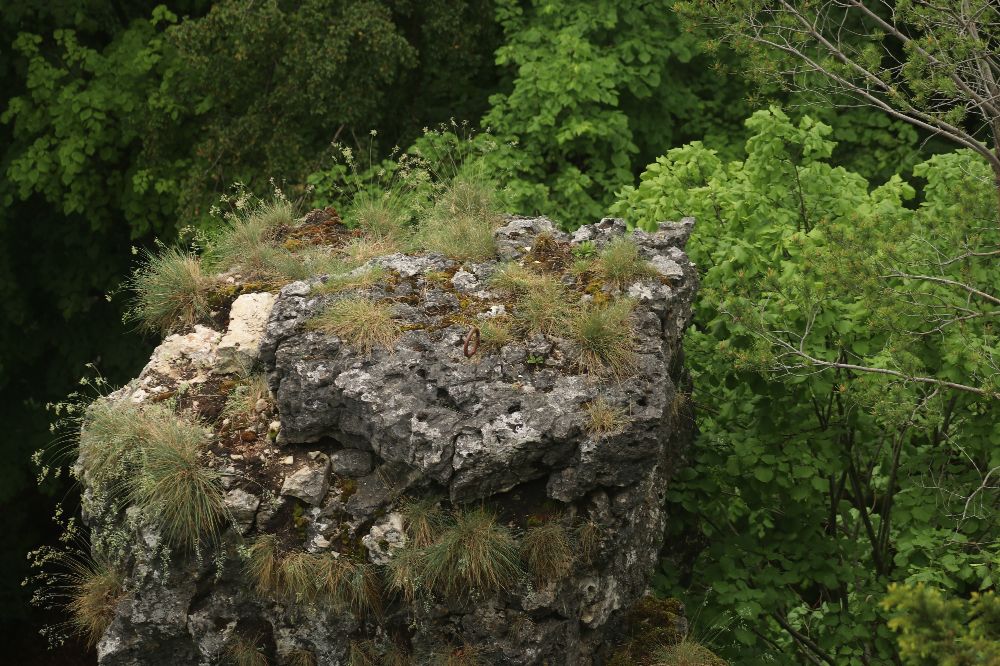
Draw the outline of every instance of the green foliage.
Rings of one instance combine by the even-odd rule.
[[[703,545],[665,561],[658,587],[686,597],[710,616],[736,615],[721,651],[742,663],[789,662],[797,652],[835,664],[894,659],[896,648],[881,609],[867,600],[881,597],[888,581],[926,581],[961,594],[995,586],[998,533],[990,512],[999,488],[986,475],[997,466],[998,425],[992,417],[1000,374],[994,363],[999,343],[991,323],[1000,281],[988,264],[1000,242],[989,166],[968,151],[936,156],[913,170],[926,183],[919,206],[906,207],[915,189],[896,176],[873,190],[862,176],[831,165],[830,128],[806,117],[796,124],[777,109],[753,114],[745,161],[726,163],[699,142],[672,150],[648,167],[637,188],[627,188],[615,210],[631,223],[649,228],[658,220],[694,215],[699,222],[687,250],[701,270],[701,294],[684,348],[694,379],[700,438],[693,466],[682,472],[670,490],[672,540],[696,539]]]
[[[503,142],[517,143],[518,152],[498,152],[492,160],[513,173],[512,194],[517,210],[558,215],[569,228],[602,217],[615,192],[632,180],[636,158],[645,161],[680,141],[711,134],[728,144],[729,128],[748,112],[736,74],[725,79],[725,69],[698,55],[698,39],[680,27],[675,14],[661,4],[637,2],[537,2],[526,5],[509,0],[498,1],[497,16],[507,39],[496,55],[498,64],[509,71],[511,82],[491,99],[492,108],[483,120]]]
[[[200,259],[176,248],[166,248],[155,254],[146,251],[144,264],[132,275],[129,286],[135,295],[129,318],[137,321],[144,330],[165,335],[175,325],[191,325],[210,312],[210,295],[214,280],[203,272]]]
[[[891,585],[882,605],[890,614],[888,626],[896,632],[902,661],[908,666],[954,666],[975,665],[995,666],[1000,663],[1000,597],[992,590],[982,594],[973,593],[968,600],[948,596],[938,589],[921,583],[911,586]]]

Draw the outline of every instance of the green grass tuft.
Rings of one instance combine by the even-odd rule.
[[[481,345],[488,350],[498,350],[507,344],[511,342],[514,338],[509,317],[504,316],[482,320],[478,325],[480,332]]]
[[[663,647],[656,654],[656,660],[652,666],[728,666],[728,662],[715,654],[709,649],[699,643],[685,639],[677,644]]]
[[[573,564],[573,551],[568,530],[557,520],[548,520],[540,525],[529,527],[522,536],[520,545],[522,557],[533,576],[535,581],[539,585],[560,580],[568,574]]]
[[[280,227],[293,225],[294,207],[285,199],[276,199],[270,202],[260,202],[251,204],[228,219],[225,228],[211,240],[206,255],[207,262],[215,271],[225,271],[237,267],[245,274],[262,279],[274,279],[282,276],[282,268],[287,268],[291,252],[275,245],[274,240]]]
[[[413,211],[413,207],[403,188],[392,186],[381,192],[362,190],[356,193],[346,214],[347,221],[357,227],[369,238],[400,243],[409,235],[409,224]]]
[[[426,249],[460,260],[483,261],[496,255],[495,231],[503,222],[495,183],[477,171],[467,171],[458,175],[448,184],[419,226],[419,242]]]
[[[360,269],[347,274],[331,276],[327,282],[318,285],[313,289],[317,294],[330,294],[369,288],[385,281],[388,275],[387,271],[380,267],[370,267],[364,269]]]
[[[641,258],[638,247],[632,238],[620,237],[608,244],[600,254],[596,267],[600,275],[607,281],[619,286],[624,286],[642,277],[651,277],[658,274],[648,262]]]
[[[222,417],[238,420],[242,422],[250,422],[256,414],[256,404],[262,399],[271,404],[272,400],[265,376],[259,372],[248,376],[228,393],[222,413]]]
[[[96,486],[115,489],[125,482],[141,462],[141,447],[148,434],[148,423],[151,418],[161,418],[159,412],[168,413],[165,406],[149,407],[148,414],[139,406],[130,402],[114,401],[101,397],[86,408],[84,414],[79,441],[80,463],[92,483]]]
[[[407,539],[409,539],[409,544],[417,548],[423,548],[433,543],[443,519],[443,514],[440,505],[440,499],[432,497],[405,501],[402,507]]]
[[[423,556],[412,562],[414,569],[411,579],[427,589],[436,591],[450,598],[460,598],[475,591],[488,595],[495,595],[510,590],[524,575],[514,538],[506,528],[498,524],[494,515],[483,508],[455,510],[448,525],[441,530],[433,543],[421,550]]]
[[[338,336],[348,344],[365,354],[370,354],[375,347],[391,349],[401,334],[401,330],[393,315],[389,304],[359,297],[348,297],[334,301],[308,323],[308,327]]]
[[[182,420],[173,415],[151,418],[147,411],[141,463],[138,475],[130,489],[130,499],[157,522],[164,537],[170,544],[184,548],[194,547],[205,537],[214,537],[224,523],[225,513],[223,493],[217,472],[203,464],[200,458],[210,437],[207,430],[199,425]]]
[[[175,248],[164,248],[158,254],[146,253],[144,264],[130,277],[129,288],[134,293],[128,318],[138,323],[143,330],[165,334],[178,325],[191,325],[211,311],[210,298],[215,278],[203,273],[201,259]]]
[[[611,374],[620,378],[625,376],[634,368],[636,361],[634,328],[631,319],[634,303],[628,299],[620,299],[605,305],[591,305],[578,311],[573,318],[571,330],[573,337],[580,347],[579,355],[576,360],[579,367],[591,374],[598,375]]]

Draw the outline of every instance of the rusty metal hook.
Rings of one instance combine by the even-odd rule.
[[[463,347],[463,352],[465,357],[469,358],[476,354],[480,346],[480,331],[478,327],[473,326],[466,335]]]

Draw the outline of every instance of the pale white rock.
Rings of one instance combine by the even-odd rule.
[[[329,459],[324,455],[314,462],[309,463],[291,473],[285,478],[280,495],[296,497],[312,505],[319,505],[329,488],[329,474],[330,466]]]
[[[403,548],[406,542],[402,514],[398,512],[392,512],[375,523],[367,535],[362,538],[362,543],[369,552],[370,560],[377,565],[386,565],[392,560],[393,551]]]
[[[218,332],[200,325],[195,325],[193,331],[183,334],[174,334],[166,337],[154,351],[151,358],[141,373],[132,396],[137,396],[141,390],[150,394],[157,393],[153,388],[162,384],[164,376],[179,383],[195,384],[204,382],[212,368],[218,363],[218,347],[221,336]]]
[[[219,359],[218,372],[223,373],[235,372],[252,364],[259,356],[260,343],[264,333],[268,318],[276,298],[274,294],[263,292],[243,294],[236,298],[231,307],[229,327],[218,343],[218,355]]]
[[[244,534],[249,530],[252,525],[260,504],[260,498],[239,488],[235,488],[225,494],[224,502],[226,508],[240,532]]]

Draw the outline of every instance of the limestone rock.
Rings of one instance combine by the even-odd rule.
[[[262,292],[239,295],[232,304],[230,312],[230,320],[227,330],[218,343],[219,364],[215,370],[222,373],[235,372],[248,367],[258,358],[260,344],[270,312],[276,298],[274,294]]]
[[[318,460],[307,463],[287,475],[281,488],[281,495],[295,497],[302,500],[311,505],[319,505],[329,488],[329,475],[330,467],[329,460],[325,455]]]

